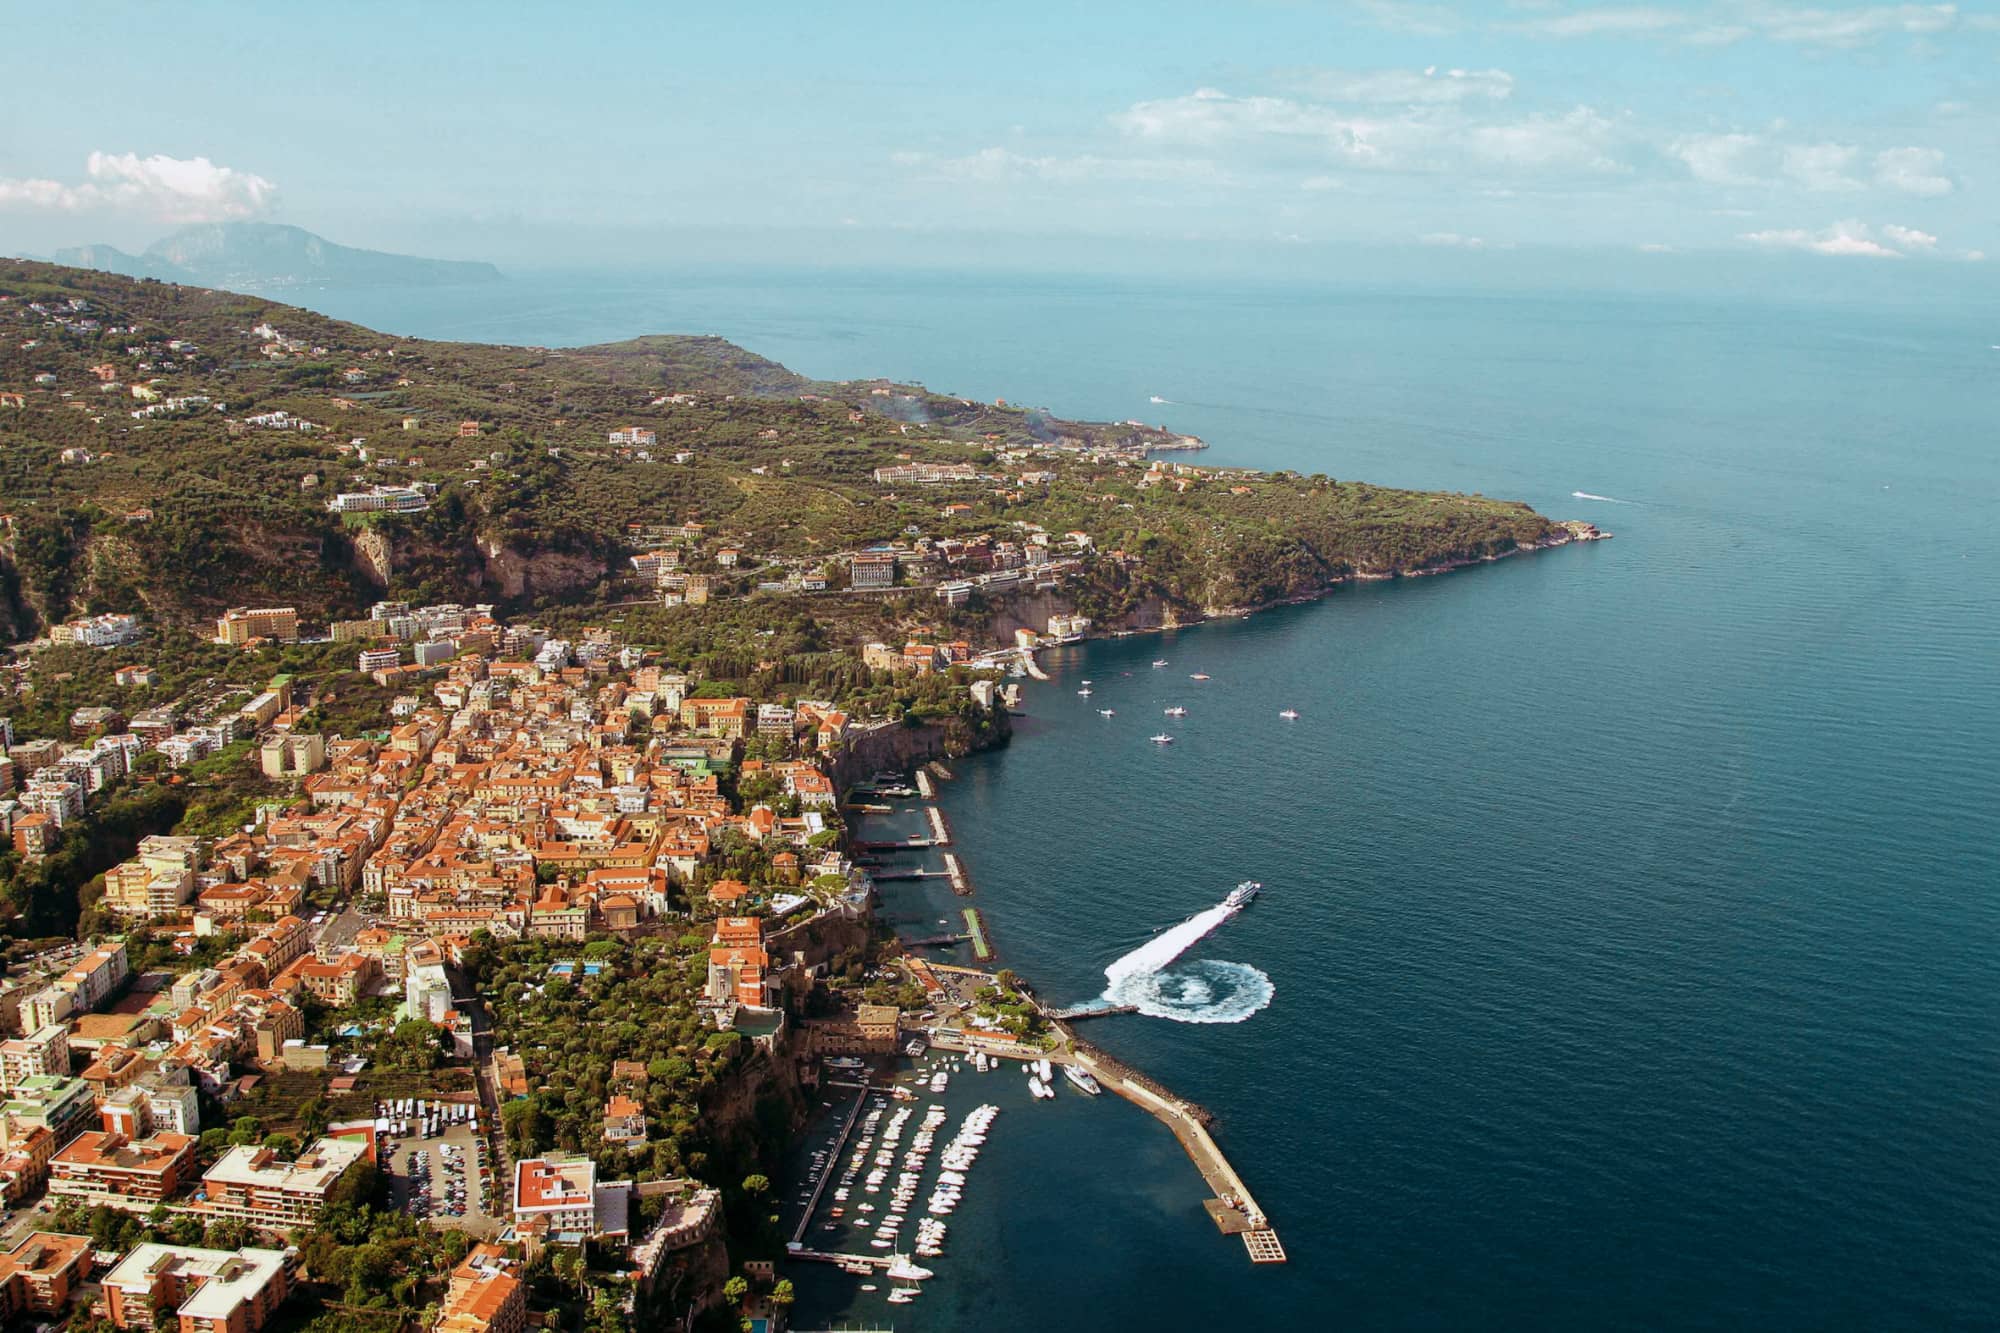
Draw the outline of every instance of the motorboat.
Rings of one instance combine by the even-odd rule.
[[[1172,717],[1183,717],[1187,715],[1187,708],[1180,706],[1172,706],[1163,710],[1164,715]]]
[[[1073,1064],[1067,1064],[1063,1066],[1064,1077],[1073,1085],[1089,1095],[1096,1096],[1103,1092],[1102,1087],[1090,1073]]]
[[[1169,665],[1168,659],[1157,659],[1152,661],[1151,666],[1156,669],[1164,668]]]
[[[1151,737],[1152,742],[1161,745],[1171,744],[1174,739],[1171,735],[1160,733]]]
[[[1115,710],[1107,708],[1098,710],[1101,716],[1106,717],[1111,717],[1115,715]]]
[[[1206,681],[1211,679],[1210,675],[1203,673],[1190,673],[1190,679],[1197,681]]]
[[[1300,715],[1296,710],[1288,708],[1280,711],[1278,715],[1281,719],[1288,720],[1296,720]]]

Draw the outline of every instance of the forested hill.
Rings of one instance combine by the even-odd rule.
[[[1020,534],[1026,525],[1084,533],[1106,558],[1088,577],[1100,610],[1148,597],[1191,610],[1299,595],[1356,572],[1402,573],[1550,541],[1560,530],[1521,504],[1468,496],[1392,491],[1334,479],[1150,464],[1144,451],[1178,441],[1161,428],[1069,422],[1039,411],[975,403],[885,381],[818,385],[719,338],[662,336],[571,350],[434,342],[387,335],[260,298],[25,261],[0,261],[0,635],[18,638],[84,611],[131,611],[190,625],[231,604],[292,604],[311,620],[348,614],[384,595],[517,604],[630,597],[628,556],[659,541],[644,529],[701,522],[709,541],[688,554],[717,572],[717,591],[749,593],[757,577],[714,564],[719,548],[742,551],[740,568],[799,577],[823,565],[839,582],[842,553],[872,541]],[[420,514],[333,514],[329,499],[378,486],[436,488]],[[874,470],[908,462],[957,464],[977,474],[941,483],[879,484]]]

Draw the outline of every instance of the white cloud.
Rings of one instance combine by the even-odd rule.
[[[1679,252],[1677,247],[1663,243],[1641,243],[1636,248],[1640,253],[1649,254],[1671,254]]]
[[[1502,70],[1441,69],[1433,65],[1421,71],[1389,69],[1372,71],[1310,70],[1289,71],[1278,77],[1283,84],[1308,96],[1333,103],[1422,105],[1449,104],[1482,99],[1504,100],[1513,94],[1514,76]]]
[[[1671,39],[1698,45],[1726,45],[1754,35],[1789,44],[1838,48],[1859,46],[1884,36],[1927,36],[1947,31],[1962,22],[1956,4],[1899,4],[1840,9],[1751,3],[1747,5],[1720,5],[1707,10],[1636,5],[1602,5],[1566,10],[1504,25],[1519,31],[1556,38],[1626,37]],[[1964,19],[1967,26],[1984,29],[1990,25],[1982,15]]]
[[[1944,155],[1940,150],[1917,147],[1904,147],[1881,151],[1874,159],[1875,182],[1883,187],[1922,197],[1935,197],[1952,193],[1955,187],[1952,179],[1943,173]]]
[[[1749,186],[1764,183],[1769,177],[1770,162],[1768,148],[1761,136],[1743,133],[1709,133],[1683,136],[1668,143],[1668,152],[1683,162],[1695,179],[1704,183],[1728,186]]]
[[[1846,192],[1864,189],[1871,181],[1876,187],[1926,197],[1951,193],[1955,183],[1944,172],[1944,153],[1932,148],[1910,147],[1882,150],[1872,157],[1872,177],[1865,179],[1859,171],[1863,151],[1856,146],[1829,142],[1814,144],[1781,144],[1758,134],[1736,132],[1684,135],[1668,142],[1668,153],[1682,162],[1697,182],[1734,187],[1791,185],[1813,192]]]
[[[1615,174],[1630,170],[1621,158],[1630,135],[1619,123],[1583,105],[1563,114],[1537,114],[1513,121],[1481,121],[1456,105],[1409,106],[1381,113],[1361,113],[1323,104],[1273,96],[1236,96],[1208,87],[1184,96],[1140,102],[1112,117],[1112,125],[1133,139],[1200,152],[1231,150],[1233,163],[1257,151],[1276,162],[1430,174],[1566,176]]]
[[[1831,143],[1786,146],[1782,154],[1781,171],[1785,176],[1808,190],[1822,192],[1847,191],[1861,188],[1861,183],[1850,174],[1850,168],[1861,151],[1853,146]]]
[[[1655,35],[1680,29],[1690,22],[1688,13],[1663,8],[1616,6],[1600,6],[1571,11],[1525,21],[1517,25],[1523,30],[1553,37],[1584,37],[1606,35]]]
[[[958,157],[939,157],[924,153],[900,152],[891,155],[897,165],[916,168],[943,179],[977,183],[991,183],[1032,180],[1060,183],[1117,182],[1220,182],[1226,174],[1212,163],[1197,159],[1127,158],[1093,155],[1031,155],[996,146]]]
[[[1629,169],[1617,159],[1620,135],[1615,123],[1589,107],[1578,107],[1560,116],[1537,115],[1516,123],[1478,127],[1468,132],[1466,140],[1475,155],[1489,162],[1536,172],[1618,173]]]
[[[1960,17],[1956,5],[1948,4],[1907,4],[1863,7],[1856,9],[1796,8],[1774,7],[1752,11],[1752,21],[1762,33],[1776,40],[1802,44],[1845,47],[1859,45],[1880,36],[1900,34],[1922,36],[1949,30]]]
[[[1884,238],[1891,243],[1902,247],[1906,250],[1934,251],[1938,243],[1938,237],[1920,230],[1895,224],[1885,224],[1881,229]]]
[[[1451,232],[1435,232],[1421,235],[1417,239],[1420,244],[1431,247],[1482,250],[1487,244],[1483,238]]]
[[[1900,259],[1906,257],[1904,252],[1880,243],[1866,224],[1854,219],[1835,223],[1819,231],[1796,228],[1767,230],[1743,234],[1741,239],[1764,248],[1797,250],[1826,256],[1883,258]],[[1885,228],[1885,233],[1908,231],[1902,228]],[[1934,246],[1935,238],[1929,237],[1928,242]]]
[[[1422,36],[1447,36],[1458,32],[1463,25],[1457,13],[1447,5],[1410,0],[1352,0],[1353,6],[1376,26],[1389,31]]]
[[[0,207],[78,212],[104,209],[135,212],[167,222],[216,221],[254,216],[268,210],[275,201],[276,186],[264,177],[214,163],[204,156],[182,160],[158,154],[142,158],[135,153],[113,154],[93,151],[86,162],[86,180],[72,184],[46,179],[0,179]]]

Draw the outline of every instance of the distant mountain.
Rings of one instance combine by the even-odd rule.
[[[440,285],[491,282],[502,276],[490,263],[429,259],[342,246],[297,227],[264,223],[230,222],[192,225],[169,235],[135,256],[106,245],[90,245],[57,251],[55,262],[117,274],[229,289],[341,285]]]

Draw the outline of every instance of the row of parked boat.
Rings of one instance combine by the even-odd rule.
[[[1031,1094],[1038,1099],[1052,1099],[1056,1096],[1054,1070],[1050,1060],[1045,1057],[1025,1064]],[[1091,1074],[1074,1064],[1061,1065],[1063,1077],[1077,1089],[1091,1096],[1101,1095],[1103,1088]]]

